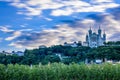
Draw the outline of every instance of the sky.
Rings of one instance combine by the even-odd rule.
[[[120,0],[0,0],[0,51],[4,51],[2,50],[9,51],[16,51],[20,50],[23,51],[26,49],[32,49],[37,48],[42,45],[50,46],[55,45],[63,44],[64,42],[85,41],[85,35],[88,34],[88,31],[91,25],[93,32],[97,32],[99,25],[104,32],[104,29],[107,36],[107,41],[116,41],[120,40]]]

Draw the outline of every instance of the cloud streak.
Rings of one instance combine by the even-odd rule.
[[[0,31],[7,33],[13,32],[14,30],[6,28],[9,26],[0,26]]]
[[[22,32],[20,31],[17,31],[13,32],[12,36],[5,38],[6,39],[4,40],[11,41],[15,39],[20,36],[21,36]]]
[[[4,39],[1,39],[0,41],[3,40],[10,42],[9,46],[11,46],[17,48],[27,48],[31,49],[39,47],[41,45],[52,46],[50,45],[62,44],[65,42],[81,41],[85,41],[85,35],[88,34],[88,30],[91,25],[93,30],[93,31],[97,32],[98,25],[101,25],[102,30],[105,30],[107,35],[107,40],[120,40],[120,37],[116,37],[120,35],[120,26],[119,28],[120,22],[119,16],[120,18],[120,9],[119,4],[114,2],[114,0],[43,0],[45,1],[39,0],[13,0],[0,0],[1,1],[5,1],[10,2],[7,4],[11,4],[8,6],[11,6],[17,9],[18,11],[16,12],[18,16],[21,16],[22,15],[23,21],[20,22],[20,24],[17,24],[17,21],[15,22],[17,25],[11,27],[5,26],[0,26],[0,32],[2,32],[9,35]],[[23,19],[25,19],[25,23],[24,24],[24,20]],[[34,29],[37,27],[37,30]]]
[[[63,0],[55,0],[57,1],[51,0],[47,0],[43,1],[39,0],[34,1],[36,0],[31,0],[25,1],[23,2],[22,0],[19,0],[15,1],[10,1],[12,6],[14,6],[20,9],[18,12],[18,13],[28,16],[37,16],[42,15],[43,10],[47,10],[50,9],[51,11],[50,15],[55,16],[68,16],[75,13],[86,12],[106,12],[106,9],[110,8],[114,8],[119,6],[120,5],[116,3],[112,0],[106,0],[108,1],[102,0],[91,0],[90,3],[84,2],[86,1],[78,0],[73,0],[75,1],[71,0],[67,1]]]
[[[14,46],[19,48],[23,47],[28,48],[30,49],[35,48],[41,45],[51,46],[52,45],[58,44],[62,44],[67,41],[69,42],[74,41],[79,41],[81,37],[82,41],[84,38],[84,36],[80,36],[85,33],[77,31],[79,30],[86,31],[82,28],[79,28],[81,27],[74,29],[76,28],[69,27],[69,25],[65,24],[60,26],[63,26],[61,27],[56,27],[56,29],[42,30],[44,31],[37,33],[39,32],[35,32],[28,35],[23,35],[20,37],[18,37],[16,42],[12,42],[10,45],[10,46]]]
[[[11,43],[11,44],[8,45],[10,46],[14,46],[20,48],[27,48],[31,49],[36,48],[41,45],[45,45],[49,46],[57,44],[63,44],[65,42],[81,41],[85,41],[85,35],[88,34],[88,30],[91,25],[93,30],[93,31],[97,32],[98,26],[99,25],[101,25],[102,30],[106,30],[105,31],[107,35],[107,41],[113,40],[114,41],[119,40],[120,38],[120,37],[116,37],[120,35],[120,28],[119,26],[120,24],[118,19],[116,19],[117,15],[112,15],[114,12],[110,14],[95,14],[89,15],[84,19],[80,20],[76,20],[71,24],[72,23],[68,24],[70,23],[64,24],[60,24],[53,28],[47,29],[42,30],[41,32],[33,32],[26,34],[24,34],[16,38],[16,41]]]

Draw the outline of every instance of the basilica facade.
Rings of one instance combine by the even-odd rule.
[[[86,45],[87,45],[92,48],[95,47],[101,46],[105,44],[103,43],[106,42],[106,37],[105,30],[103,34],[102,35],[102,31],[100,27],[99,28],[97,33],[95,32],[93,32],[91,28],[88,30],[88,34],[86,36],[86,43],[85,41]]]

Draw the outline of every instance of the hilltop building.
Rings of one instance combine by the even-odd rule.
[[[7,55],[13,55],[9,52],[4,51],[0,52],[1,53]]]
[[[82,42],[80,41],[76,42],[70,43],[65,42],[64,45],[64,46],[68,46],[75,47],[82,46]]]
[[[91,47],[91,48],[100,46],[104,45],[104,42],[106,42],[106,35],[104,30],[104,33],[102,35],[102,31],[99,25],[98,33],[93,32],[90,26],[90,30],[89,28],[88,33],[86,36],[86,40],[83,44],[83,45]]]
[[[40,45],[42,46],[39,46],[39,48],[48,48],[44,45]]]
[[[20,51],[14,52],[16,51],[12,51],[11,55],[12,54],[15,54],[19,56],[24,56],[24,52]]]
[[[100,27],[100,25],[97,33],[92,31],[91,26],[89,30],[88,29],[88,34],[86,36],[86,41],[82,43],[81,41],[77,42],[69,43],[65,42],[64,45],[65,46],[77,47],[80,46],[88,46],[92,48],[100,46],[103,46],[104,44],[105,41],[106,43],[106,35],[104,30],[104,32],[102,35],[102,31]]]

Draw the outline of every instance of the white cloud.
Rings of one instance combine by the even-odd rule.
[[[29,26],[28,25],[27,23],[23,23],[25,24],[21,24],[20,27],[24,28]]]
[[[29,5],[36,6],[37,5],[48,4],[52,2],[52,0],[43,0],[45,1],[39,0],[31,0],[27,1],[28,6]]]
[[[18,46],[17,44],[13,42],[8,45],[10,46],[15,46],[17,48],[25,48],[23,46],[19,44]]]
[[[18,11],[18,14],[23,14],[29,16],[37,16],[42,15],[42,11],[47,9],[51,9],[51,15],[54,16],[59,16],[63,15],[67,16],[73,14],[73,13],[82,12],[106,12],[106,9],[111,8],[117,7],[120,6],[120,5],[116,3],[112,0],[91,0],[90,3],[85,2],[80,0],[71,0],[67,1],[59,0],[55,1],[51,0],[44,0],[46,1],[38,0],[30,0],[26,1],[13,1],[11,4],[11,5],[16,7],[20,9],[20,11]]]
[[[13,34],[13,36],[5,38],[5,40],[9,41],[13,40],[18,37],[21,36],[22,32],[20,31],[15,31]]]
[[[120,26],[119,28],[120,23],[119,23],[120,21],[115,20],[114,17],[114,16],[109,15],[102,18],[105,19],[101,22],[97,21],[93,19],[84,19],[83,21],[79,21],[76,23],[74,23],[79,25],[74,26],[70,26],[66,24],[61,25],[57,24],[59,25],[55,28],[53,29],[45,29],[40,32],[35,32],[31,33],[22,35],[22,32],[25,31],[30,31],[32,32],[32,29],[24,29],[17,31],[15,31],[6,27],[0,26],[0,30],[4,32],[14,32],[12,35],[12,36],[6,38],[5,40],[10,41],[11,41],[15,39],[17,40],[8,45],[10,46],[14,46],[20,48],[28,48],[30,49],[35,48],[41,45],[45,45],[50,46],[56,44],[61,44],[65,42],[78,41],[84,41],[85,39],[85,35],[87,34],[87,30],[91,24],[97,23],[101,23],[103,24],[102,29],[105,29],[107,34],[107,39],[110,40],[111,36],[116,33],[120,33]],[[41,0],[27,0],[22,2],[18,0],[19,1],[13,1],[11,5],[16,7],[20,9],[20,11],[18,11],[18,14],[22,14],[27,15],[26,19],[32,19],[32,16],[38,16],[42,15],[42,11],[47,9],[51,9],[51,14],[49,15],[55,16],[59,16],[63,15],[68,16],[74,13],[85,12],[103,12],[103,13],[109,8],[114,8],[119,6],[120,5],[111,0],[92,0],[91,3],[89,3],[79,0],[71,0],[67,1],[57,0],[56,1],[48,0],[43,1]],[[50,21],[52,21],[52,19],[48,17],[41,17],[44,19]],[[25,25],[21,25],[21,27],[25,27]],[[44,28],[47,25],[43,25]],[[18,40],[16,39],[19,37],[20,37]],[[13,0],[9,0],[11,1]],[[115,38],[114,40],[116,40]]]
[[[32,33],[28,35],[25,34],[24,37],[20,38],[16,41],[11,43],[10,45],[9,43],[9,46],[13,46],[19,48],[26,48],[31,49],[39,47],[41,45],[45,45],[49,46],[59,44],[63,44],[65,42],[81,41],[85,41],[85,36],[88,32],[88,30],[91,24],[96,24],[96,22],[100,24],[101,23],[102,23],[102,27],[101,25],[102,30],[106,30],[107,37],[107,41],[112,40],[118,40],[120,37],[114,38],[111,39],[112,35],[113,37],[116,36],[112,34],[120,33],[120,29],[119,25],[120,25],[119,21],[115,20],[113,15],[108,14],[110,15],[100,16],[104,19],[101,21],[100,22],[93,19],[85,19],[82,21],[76,21],[78,22],[74,23],[78,25],[73,25],[73,26],[66,24],[64,24],[56,26],[56,28],[52,29],[45,29],[40,32]],[[93,28],[93,31],[96,31],[97,28],[98,30],[98,26],[94,26],[95,30]]]
[[[27,26],[26,25],[22,24],[24,25],[19,25],[23,28]]]
[[[34,29],[22,29],[18,31],[26,31],[24,32],[28,31],[32,31]]]
[[[6,28],[8,27],[6,26],[0,26],[0,31],[8,33],[9,32],[13,32],[14,30]]]
[[[98,25],[102,25],[101,26],[103,32],[104,29],[107,35],[107,41],[116,41],[120,39],[119,34],[120,36],[120,25],[119,27],[120,23],[119,24],[120,20],[115,20],[114,16],[116,15],[112,16],[114,15],[109,14],[105,14],[103,15],[96,15],[99,16],[93,19],[87,19],[87,18],[81,21],[77,22],[79,24],[77,26],[82,24],[82,26],[84,26],[85,28],[85,26],[89,28],[91,26],[93,31],[97,32],[98,26]],[[97,18],[100,17],[101,19],[101,20]]]
[[[45,20],[50,21],[54,20],[50,18],[45,18]]]
[[[28,7],[26,4],[17,2],[13,2],[12,4],[11,2],[11,5],[16,7],[19,8],[23,8]]]
[[[34,16],[39,15],[43,12],[42,11],[36,8],[28,7],[26,7],[26,8],[28,12],[26,13],[24,13],[28,16]]]
[[[56,16],[62,16],[62,15],[66,16],[71,15],[74,11],[73,10],[69,8],[67,8],[60,10],[61,9],[55,10],[54,9],[52,13],[51,14],[51,15]]]
[[[24,13],[19,11],[19,12],[16,13],[18,14],[24,14]]]
[[[98,3],[104,3],[107,2],[105,3],[112,2],[114,1],[112,0],[91,0],[90,2],[95,4]]]
[[[32,34],[27,36],[22,39],[15,41],[17,42],[12,42],[12,43],[8,45],[10,46],[14,46],[20,48],[27,48],[31,49],[36,48],[41,45],[45,45],[49,46],[57,44],[62,44],[67,41],[67,42],[80,41],[84,40],[84,35],[80,35],[83,34],[85,34],[85,32],[84,28],[78,27],[76,28],[68,26],[70,25],[64,24],[62,25],[61,24],[58,28],[57,26],[55,29],[49,29],[41,31],[42,32],[32,33]],[[81,32],[79,34],[79,31],[83,31]],[[61,28],[60,26],[61,26],[62,26]]]
[[[85,6],[87,5],[82,6],[80,5],[75,5],[72,7],[70,7],[66,9],[57,9],[52,11],[51,15],[56,16],[67,15],[65,16],[70,15],[73,13],[78,12],[106,12],[106,9],[111,8],[118,7],[119,5],[120,4],[113,3],[109,3],[105,4],[107,3],[103,3],[101,4],[95,5],[91,5],[87,6],[89,5]]]
[[[12,36],[5,38],[5,40],[10,41],[11,41],[22,35],[23,32],[28,32],[34,30],[32,29],[22,29],[17,31],[9,29],[6,27],[1,27],[0,30],[4,32],[11,32]],[[24,24],[19,26],[24,27],[28,24]]]
[[[63,7],[64,5],[58,2],[50,0],[44,0],[46,1],[38,0],[30,0],[25,3],[29,5],[27,6],[37,6],[40,10],[47,9],[55,9]]]
[[[116,36],[116,35],[113,34],[120,33],[120,25],[119,20],[115,20],[113,16],[111,14],[110,16],[106,16],[104,22],[102,23],[106,25],[105,29],[107,34],[108,41],[109,40],[110,41],[112,36]],[[115,40],[113,41],[118,40],[119,36],[118,38],[118,35],[117,36],[117,38],[112,38],[112,40]]]
[[[91,19],[85,19],[80,22],[87,25],[94,24],[95,24],[95,20]]]

